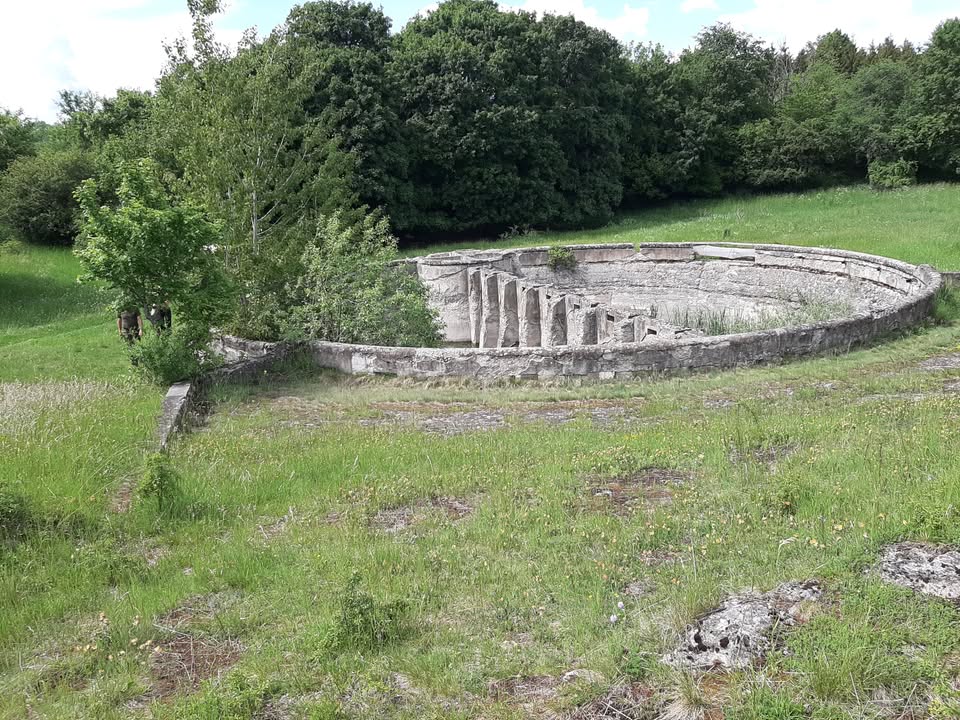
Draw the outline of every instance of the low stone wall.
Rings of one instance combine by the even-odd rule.
[[[219,336],[212,342],[212,350],[227,360],[226,364],[207,373],[194,380],[176,383],[169,388],[164,398],[158,423],[158,444],[160,452],[165,452],[173,436],[183,430],[187,414],[201,404],[210,388],[217,384],[233,382],[249,382],[261,379],[268,374],[273,367],[299,349],[299,345],[288,343],[271,343],[245,340],[229,336]]]
[[[579,272],[565,280],[549,269],[547,248],[446,253],[411,259],[441,310],[449,339],[476,339],[476,296],[478,266],[490,279],[503,272],[558,286],[592,280],[612,286],[617,276],[635,284],[664,281],[675,288],[685,285],[695,291],[741,292],[738,287],[756,288],[767,272],[774,284],[789,276],[791,287],[844,285],[846,291],[860,291],[864,300],[850,316],[814,324],[721,336],[588,345],[559,345],[548,347],[480,348],[398,348],[319,342],[307,343],[316,365],[354,374],[382,374],[419,378],[457,376],[484,379],[511,378],[544,379],[562,377],[611,379],[650,375],[681,370],[712,370],[764,363],[843,350],[919,324],[928,316],[942,279],[934,269],[881,257],[830,249],[720,243],[711,245],[669,244],[569,246],[577,259]]]

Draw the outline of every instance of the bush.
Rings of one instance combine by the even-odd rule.
[[[72,243],[78,229],[76,221],[78,205],[74,197],[74,189],[92,174],[92,162],[83,151],[68,149],[64,150],[47,150],[36,155],[19,157],[11,163],[6,173],[0,176],[0,223],[8,226],[25,241],[31,243],[68,245]]]
[[[426,288],[408,266],[395,264],[397,257],[397,240],[390,234],[387,219],[369,214],[357,226],[343,223],[340,212],[320,220],[316,237],[307,247],[303,255],[304,276],[299,280],[293,295],[295,303],[288,322],[287,334],[297,338],[304,337],[351,343],[409,346],[437,346],[441,336],[436,312],[428,305]]]
[[[576,267],[577,261],[573,251],[567,248],[558,246],[548,248],[548,264],[551,269],[555,271],[571,271]]]
[[[873,188],[881,190],[891,190],[915,185],[917,176],[917,163],[901,159],[892,162],[888,162],[876,160],[869,163],[868,170],[869,183]]]
[[[222,360],[206,349],[208,342],[207,333],[185,326],[175,327],[171,332],[157,333],[146,327],[142,340],[129,347],[129,354],[136,371],[148,381],[160,385],[169,385],[177,382],[194,378],[219,364]]]
[[[360,586],[360,577],[358,573],[353,573],[348,581],[338,600],[339,612],[323,641],[324,649],[336,651],[348,648],[363,649],[378,648],[400,639],[407,635],[409,628],[408,616],[409,610],[407,603],[400,601],[385,603],[376,600]]]

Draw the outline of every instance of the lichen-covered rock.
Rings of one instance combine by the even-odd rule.
[[[715,668],[742,669],[764,656],[773,646],[772,630],[780,626],[792,626],[801,621],[809,604],[819,600],[821,591],[817,581],[787,583],[765,593],[750,591],[731,596],[718,608],[707,613],[686,628],[681,645],[663,657],[662,661],[676,668],[695,670],[707,670]]]
[[[960,601],[960,551],[956,548],[909,542],[903,542],[886,547],[883,551],[876,569],[877,574],[885,581],[925,594],[956,602]]]

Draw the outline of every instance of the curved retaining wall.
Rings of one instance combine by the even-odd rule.
[[[709,277],[723,287],[749,276],[752,288],[769,272],[772,282],[788,275],[795,286],[806,275],[811,286],[842,285],[861,293],[865,300],[851,316],[807,325],[729,335],[676,340],[649,340],[639,343],[501,348],[406,348],[343,344],[318,341],[306,343],[316,365],[354,374],[384,374],[420,378],[459,376],[485,379],[508,378],[546,379],[560,377],[624,378],[680,370],[709,370],[772,362],[850,348],[892,332],[916,326],[928,316],[942,280],[938,272],[927,266],[916,266],[886,258],[838,250],[787,246],[719,243],[709,245],[667,244],[569,246],[578,261],[578,271],[597,277],[610,276],[609,265],[620,265],[616,272],[622,277],[625,264],[644,273],[630,277]],[[515,273],[542,281],[547,277],[547,247],[517,250],[444,253],[409,260],[427,286],[445,324],[448,340],[470,338],[469,273],[477,268]],[[696,272],[673,272],[682,263],[696,263]]]

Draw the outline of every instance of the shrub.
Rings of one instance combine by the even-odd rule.
[[[147,328],[141,341],[130,346],[128,351],[133,365],[138,373],[148,381],[160,385],[169,385],[176,382],[194,378],[219,364],[221,359],[207,350],[208,334],[188,326],[174,327],[171,332],[157,333]]]
[[[328,630],[323,642],[325,649],[332,651],[338,651],[350,647],[358,649],[379,648],[401,639],[407,635],[409,628],[408,616],[410,611],[406,602],[400,600],[386,603],[376,600],[360,586],[361,580],[358,573],[353,573],[338,599],[339,611],[334,623]]]
[[[321,219],[315,239],[307,246],[302,258],[305,271],[294,290],[295,306],[291,311],[287,334],[296,337],[306,337],[341,342],[409,346],[436,346],[440,339],[440,328],[436,313],[428,304],[426,288],[407,266],[395,264],[397,256],[397,240],[390,234],[387,219],[369,214],[357,225],[347,225],[339,213]]]
[[[901,159],[892,162],[888,162],[876,160],[869,163],[868,170],[869,183],[873,188],[881,190],[891,190],[911,186],[916,183],[917,169],[917,163]]]
[[[572,250],[559,246],[554,246],[549,248],[548,253],[548,265],[552,270],[560,272],[568,272],[573,270],[577,264],[577,260]]]
[[[76,218],[78,205],[74,197],[74,189],[92,174],[92,164],[88,156],[80,150],[48,150],[33,156],[23,156],[13,161],[0,179],[0,223],[8,226],[25,241],[31,243],[68,245],[72,243],[77,232]]]

